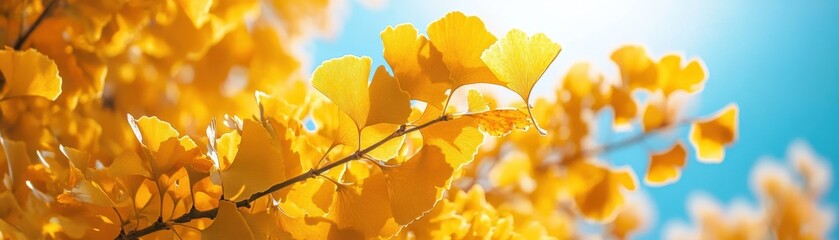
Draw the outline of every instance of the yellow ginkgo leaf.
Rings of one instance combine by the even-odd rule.
[[[531,124],[527,114],[517,109],[496,109],[488,111],[466,115],[466,117],[470,117],[475,119],[480,129],[492,136],[499,137],[509,134],[513,129],[524,131],[528,129]]]
[[[500,187],[514,187],[519,186],[520,183],[525,182],[529,179],[531,179],[533,174],[532,169],[532,161],[524,154],[520,152],[514,152],[507,155],[492,168],[489,173],[489,178],[494,185]]]
[[[2,166],[6,170],[3,174],[8,176],[8,178],[4,178],[4,184],[7,184],[6,187],[11,187],[11,191],[19,192],[20,189],[25,187],[25,175],[31,160],[27,152],[26,143],[20,141],[16,141],[0,136],[0,145],[2,145],[2,153],[6,156],[3,156],[6,166]],[[11,183],[11,186],[7,185]],[[10,181],[12,182],[5,182]]]
[[[244,123],[241,141],[238,145],[238,151],[233,161],[227,169],[222,170],[221,175],[225,199],[234,200],[248,198],[254,193],[268,189],[272,185],[285,180],[285,165],[281,150],[271,137],[268,131],[259,123],[251,119],[245,119]]]
[[[446,91],[453,86],[449,78],[449,71],[442,59],[441,53],[429,41],[425,36],[419,35],[417,30],[412,24],[401,24],[394,27],[388,26],[381,34],[384,51],[384,56],[399,82],[400,88],[409,93],[411,99],[419,100],[442,109],[442,105],[446,98]]]
[[[684,91],[688,93],[694,93],[702,89],[706,78],[706,73],[704,65],[701,60],[695,59],[692,60],[682,69],[682,57],[679,55],[671,54],[663,57],[657,65],[659,82],[665,95],[669,95],[674,92],[679,91]]]
[[[462,117],[434,124],[420,130],[422,137],[425,146],[432,145],[440,147],[449,163],[454,169],[458,169],[465,164],[473,160],[478,148],[483,141],[484,136],[480,131],[474,118],[466,117]],[[442,111],[433,107],[428,106],[424,115],[438,116]],[[420,123],[426,122],[421,119]]]
[[[654,90],[659,88],[657,77],[657,71],[655,62],[649,57],[645,49],[642,46],[628,45],[617,50],[611,55],[611,59],[618,65],[623,83],[628,84],[629,88],[632,89],[642,88],[650,90]]]
[[[738,119],[738,106],[735,104],[730,104],[714,115],[713,119],[695,122],[692,126],[690,132],[690,142],[696,150],[698,160],[707,163],[718,163],[722,162],[725,152],[725,147],[735,141],[737,137]]]
[[[137,154],[142,158],[146,158],[151,168],[152,177],[157,178],[163,174],[170,174],[179,169],[201,155],[197,146],[193,140],[187,136],[178,138],[179,134],[172,125],[155,117],[150,117],[144,116],[138,119],[134,119],[129,113],[128,120],[133,130],[135,135],[144,148],[137,149]]]
[[[677,142],[672,148],[664,152],[653,154],[650,159],[645,179],[647,184],[660,186],[676,181],[680,176],[682,169],[686,163],[687,152],[681,142]]]
[[[613,86],[611,91],[610,104],[614,111],[614,128],[621,130],[627,129],[631,126],[631,122],[637,114],[637,107],[634,99],[630,93],[623,89]]]
[[[393,124],[382,123],[382,124],[371,125],[361,131],[361,148],[364,149],[369,147],[379,142],[393,134],[393,132],[397,131],[400,126]],[[398,151],[401,147],[407,135],[401,135],[379,145],[367,153],[368,156],[374,159],[381,160],[387,160],[396,157]]]
[[[665,126],[667,120],[667,116],[664,109],[658,104],[652,101],[649,101],[644,109],[642,120],[642,126],[644,131],[648,132],[659,128]]]
[[[391,208],[371,203],[385,203],[389,202],[388,191],[384,175],[379,172],[371,175],[363,180],[363,182],[356,182],[346,185],[338,185],[334,197],[329,213],[327,216],[335,222],[338,228],[349,231],[346,236],[335,236],[341,238],[346,238],[353,235],[362,235],[365,239],[374,238],[389,238],[398,232],[400,228],[393,219]]]
[[[23,96],[40,96],[54,101],[62,91],[62,79],[58,73],[58,69],[54,61],[34,49],[29,49],[25,51],[15,51],[7,47],[4,49],[0,49],[0,75],[5,79],[4,84],[0,85],[0,99]]]
[[[280,222],[279,224],[280,218],[276,215],[281,213],[277,211],[265,212],[240,212],[245,220],[255,239],[292,239],[289,233],[285,232],[281,227]]]
[[[219,201],[218,212],[212,223],[206,229],[202,230],[202,239],[254,239],[254,237],[248,223],[236,207],[234,203],[227,201]]]
[[[98,183],[85,179],[78,180],[73,188],[68,191],[63,193],[56,197],[57,202],[68,204],[69,203],[78,202],[87,203],[103,207],[118,207],[117,203],[108,196]],[[128,201],[122,201],[123,205],[129,203]]]
[[[332,202],[332,197],[335,190],[335,185],[322,178],[312,178],[299,183],[294,184],[286,197],[285,202],[280,203],[280,207],[284,210],[285,214],[291,217],[316,216],[324,216],[328,211],[328,209]],[[300,215],[291,216],[293,213],[299,213]]]
[[[580,161],[569,166],[569,173],[571,173],[572,191],[576,205],[580,212],[588,219],[604,222],[608,222],[613,218],[623,205],[625,201],[622,191],[623,189],[631,191],[635,190],[636,186],[636,182],[634,172],[627,169],[619,170],[615,170],[582,161]]]
[[[369,125],[381,123],[403,124],[410,113],[410,102],[408,94],[401,90],[396,79],[390,76],[384,68],[380,66],[377,70],[372,82],[368,89],[368,78],[372,60],[368,57],[359,57],[349,55],[326,61],[315,70],[312,77],[313,86],[326,96],[353,120],[359,130]]]
[[[196,28],[200,28],[209,18],[209,12],[213,2],[212,0],[178,0],[177,3],[180,4],[188,18],[191,20],[193,24]]]
[[[467,96],[468,110],[471,113],[475,113],[489,111],[489,105],[484,98],[482,94],[478,91],[474,89],[470,89]]]
[[[485,63],[481,60],[481,54],[491,45],[496,42],[497,38],[487,31],[482,20],[474,16],[467,16],[460,12],[451,12],[444,17],[435,21],[428,26],[427,31],[429,38],[433,45],[440,51],[443,60],[450,72],[450,78],[452,82],[452,91],[456,90],[461,86],[476,83],[489,83],[493,84],[504,85],[489,69]]]
[[[544,34],[536,34],[530,37],[520,30],[515,29],[508,32],[506,36],[491,46],[482,54],[481,58],[500,81],[505,83],[505,86],[518,94],[529,105],[530,94],[534,86],[557,56],[561,50],[560,45],[552,41]],[[543,135],[548,134],[533,120],[538,131]]]
[[[125,151],[116,157],[111,164],[108,169],[113,176],[125,176],[132,175],[143,176],[151,179],[151,174],[149,170],[148,162],[144,162],[137,154],[135,151]]]
[[[364,126],[368,126],[381,123],[400,124],[405,123],[411,112],[410,101],[409,95],[401,89],[397,80],[388,73],[384,66],[379,66],[374,74],[373,79],[369,88],[370,95],[370,107],[369,114]]]
[[[448,183],[455,169],[446,161],[446,157],[438,146],[426,145],[422,150],[407,161],[397,166],[386,166],[382,168],[386,178],[391,207],[395,221],[401,225],[407,225],[423,215],[427,211],[431,210],[435,203],[441,199],[444,190],[448,188]]]

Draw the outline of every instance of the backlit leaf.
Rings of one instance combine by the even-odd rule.
[[[718,163],[723,160],[725,153],[725,147],[729,145],[735,141],[737,137],[738,127],[738,106],[735,104],[730,104],[723,108],[721,111],[717,112],[713,118],[705,121],[697,121],[692,125],[690,133],[690,139],[691,143],[696,150],[698,160],[708,163]]]
[[[22,96],[40,96],[54,101],[62,91],[62,79],[58,74],[58,70],[54,61],[34,49],[30,49],[23,51],[16,51],[9,48],[0,49],[0,72],[5,80],[0,93],[0,97],[3,99]]]

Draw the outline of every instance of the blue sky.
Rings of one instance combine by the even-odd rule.
[[[597,1],[578,3],[563,1],[442,1],[390,2],[381,9],[367,9],[353,2],[341,32],[331,39],[318,41],[309,49],[314,54],[311,65],[347,54],[372,56],[375,64],[384,64],[379,33],[388,25],[410,22],[422,31],[427,24],[453,10],[481,17],[495,35],[500,36],[512,28],[519,28],[529,33],[543,32],[563,46],[563,51],[536,89],[552,89],[570,65],[579,61],[590,62],[608,77],[614,77],[617,69],[609,60],[610,53],[625,43],[643,44],[655,58],[675,50],[689,58],[701,57],[709,70],[709,79],[692,115],[710,115],[733,101],[740,106],[740,129],[738,142],[728,151],[723,164],[702,164],[691,158],[679,182],[662,187],[642,187],[654,203],[657,212],[656,223],[641,239],[658,239],[665,222],[679,219],[687,221],[686,201],[692,192],[700,191],[709,193],[725,204],[739,198],[756,204],[750,189],[748,173],[758,159],[767,155],[780,160],[785,156],[788,144],[797,139],[805,139],[818,154],[830,160],[831,169],[835,174],[839,151],[835,138],[839,133],[839,39],[839,1],[815,1],[804,3],[763,2],[759,4],[733,3],[729,1],[624,1],[616,3]],[[646,166],[646,146],[637,146],[603,156],[616,165],[630,165],[642,174]],[[838,194],[832,187],[825,202],[839,202]],[[602,141],[618,139],[623,135],[601,134]],[[687,129],[680,129],[680,136],[686,136]],[[548,91],[535,93],[546,97]]]

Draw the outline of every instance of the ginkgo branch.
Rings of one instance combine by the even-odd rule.
[[[354,160],[362,159],[363,156],[376,149],[382,145],[393,139],[427,127],[440,122],[450,120],[449,115],[444,115],[418,126],[412,127],[408,127],[402,126],[390,135],[366,148],[360,150],[355,153],[316,169],[311,169],[306,172],[276,184],[263,191],[252,194],[249,198],[235,202],[236,207],[245,207],[249,208],[253,202],[260,198],[287,187],[299,182],[319,176],[332,169]],[[218,212],[218,207],[205,211],[199,210],[193,207],[190,211],[179,217],[166,222],[159,220],[144,228],[126,233],[121,233],[114,239],[137,239],[143,236],[162,230],[170,229],[173,224],[180,223],[186,223],[196,219],[207,218],[211,219],[215,218]]]
[[[60,0],[53,0],[45,6],[44,10],[41,13],[33,23],[27,30],[24,34],[19,36],[15,42],[13,48],[16,50],[21,50],[24,44],[34,31],[43,21],[50,13]]]
[[[634,144],[639,143],[664,131],[665,131],[687,125],[695,121],[691,118],[661,126],[625,139],[618,141],[602,145],[592,148],[583,150],[563,158],[562,160],[566,161],[593,155],[597,155],[610,152],[619,149],[630,146]]]

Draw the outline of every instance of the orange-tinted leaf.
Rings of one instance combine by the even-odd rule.
[[[610,105],[611,105],[614,111],[614,128],[622,130],[630,127],[632,121],[637,114],[637,109],[635,101],[630,92],[627,92],[626,90],[619,88],[613,86],[612,89]]]
[[[499,137],[509,134],[513,129],[525,131],[530,127],[531,123],[528,117],[528,115],[523,112],[516,109],[496,109],[489,111],[466,115],[468,117],[474,118],[478,124],[479,128],[492,136]]]
[[[716,114],[712,119],[705,121],[699,121],[694,123],[691,128],[690,135],[690,140],[696,151],[698,160],[707,163],[718,163],[722,161],[724,157],[724,148],[735,141],[737,137],[738,121],[738,106],[735,104],[730,104]]]
[[[655,63],[648,55],[645,49],[640,46],[628,45],[617,50],[611,55],[611,59],[618,65],[623,82],[627,84],[631,89],[642,88],[650,90],[658,89],[657,71]]]
[[[686,163],[687,153],[682,143],[678,142],[671,148],[664,152],[653,154],[650,159],[645,179],[648,184],[657,185],[664,185],[676,181],[680,177],[682,169]]]

